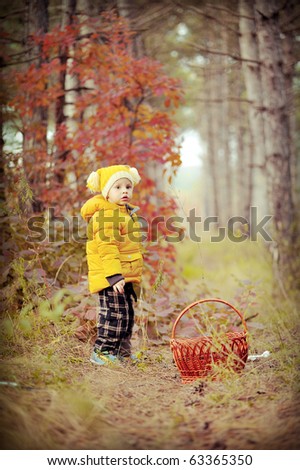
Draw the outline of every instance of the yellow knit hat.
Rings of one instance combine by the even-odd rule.
[[[87,180],[87,187],[93,192],[101,192],[104,198],[106,198],[110,189],[117,180],[121,178],[125,178],[129,179],[134,187],[141,180],[140,176],[136,168],[131,167],[127,165],[114,165],[112,166],[106,167],[99,169],[95,172],[92,172],[89,176]]]

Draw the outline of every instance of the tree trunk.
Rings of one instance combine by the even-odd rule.
[[[6,200],[5,193],[5,173],[4,156],[3,147],[4,149],[3,126],[4,121],[3,116],[3,109],[4,105],[0,104],[0,202],[1,206],[0,209],[1,215],[4,211],[4,208]]]
[[[222,163],[222,168],[224,168],[224,175],[222,183],[221,190],[224,196],[220,217],[224,214],[223,220],[220,219],[221,224],[226,224],[229,218],[233,216],[232,198],[233,190],[233,186],[231,166],[231,158],[229,144],[230,135],[229,124],[229,106],[228,97],[229,93],[228,70],[227,65],[228,61],[225,56],[220,56],[220,72],[218,76],[221,101],[220,108],[220,127],[219,132],[220,138],[219,159]],[[221,50],[226,51],[228,47],[228,31],[224,28],[222,28],[220,36],[221,39],[220,44]]]
[[[253,196],[253,156],[254,152],[252,138],[252,134],[249,130],[249,119],[243,103],[239,102],[237,104],[236,118],[237,138],[237,190],[236,199],[237,215],[245,218],[250,223],[250,208],[252,204]]]
[[[31,130],[24,134],[23,148],[24,160],[24,168],[27,181],[33,192],[32,209],[35,213],[43,210],[43,204],[39,197],[40,190],[43,189],[45,180],[45,169],[38,165],[39,161],[43,161],[47,152],[47,137],[48,115],[48,108],[41,106],[34,108],[32,120],[29,126]],[[32,34],[45,34],[48,30],[48,0],[28,0],[27,5],[28,19],[26,24],[27,28],[27,35],[26,42]],[[42,54],[39,46],[29,47],[29,59],[35,58],[38,68],[42,63]],[[39,128],[39,136],[37,137],[36,129]]]
[[[291,164],[292,192],[293,199],[296,205],[300,204],[299,195],[300,195],[299,190],[300,184],[297,188],[297,150],[296,146],[297,136],[297,131],[295,99],[293,86],[293,82],[295,77],[295,69],[297,61],[296,55],[293,47],[295,43],[295,39],[294,35],[297,33],[287,30],[289,31],[284,32],[283,43],[283,68],[285,79],[287,97],[288,103],[290,124]],[[289,24],[290,18],[296,15],[296,10],[297,2],[294,0],[290,0],[283,12],[283,17],[282,19],[283,23]]]
[[[260,60],[263,65],[262,70],[263,104],[265,115],[265,144],[268,175],[271,187],[271,197],[270,204],[274,218],[275,233],[274,237],[278,246],[279,264],[284,279],[289,281],[292,276],[292,260],[294,256],[295,228],[295,213],[292,195],[291,162],[291,142],[289,109],[283,65],[283,54],[278,15],[279,9],[277,1],[271,0],[267,2],[263,0],[255,0],[255,14],[257,22],[259,53]]]
[[[77,98],[73,96],[75,92],[66,92],[67,72],[67,67],[68,57],[70,54],[70,49],[67,45],[62,45],[59,50],[59,57],[62,68],[59,76],[59,80],[62,92],[56,103],[55,115],[56,129],[57,131],[65,122],[67,129],[71,127],[66,114],[69,108],[66,102],[71,102]],[[66,170],[62,165],[66,160],[70,150],[66,148],[58,148],[55,157],[54,155],[55,163],[55,179],[60,186],[64,184]],[[72,24],[76,9],[77,0],[63,0],[63,5],[61,21],[61,28],[63,29],[68,25]],[[74,87],[73,80],[68,79],[68,85],[73,88]]]
[[[249,120],[252,136],[252,140],[254,149],[252,175],[254,184],[253,189],[251,205],[259,207],[264,215],[267,211],[267,207],[264,201],[267,201],[267,185],[265,167],[265,143],[264,122],[262,110],[262,99],[261,68],[259,62],[259,55],[255,20],[249,19],[254,17],[254,11],[253,4],[247,0],[239,0],[239,10],[240,14],[239,25],[240,36],[239,41],[241,56],[258,63],[243,61],[242,65],[248,101],[249,99],[252,103],[248,105]]]
[[[249,114],[248,116],[247,123],[247,127],[245,128],[244,137],[245,159],[245,166],[244,170],[246,174],[246,193],[244,206],[244,210],[245,218],[247,219],[249,228],[250,230],[251,218],[251,208],[254,204],[258,208],[258,204],[255,204],[254,192],[255,184],[255,175],[257,178],[260,173],[255,171],[254,155],[255,155],[254,139],[252,133],[248,130],[250,126],[249,121]],[[266,191],[261,191],[262,202],[259,201],[259,207],[267,207],[266,200]],[[262,182],[256,182],[256,189]],[[264,185],[262,189],[267,189]]]
[[[219,104],[215,103],[219,96],[219,82],[218,78],[219,70],[215,56],[211,55],[209,57],[209,63],[207,67],[207,73],[205,86],[207,95],[209,102],[207,109],[206,119],[207,121],[207,150],[208,166],[210,174],[209,176],[211,183],[208,194],[212,201],[213,208],[212,206],[213,213],[208,215],[220,217],[220,184],[219,171],[220,167],[219,162],[219,142],[220,120],[219,122],[220,113]],[[213,41],[213,35],[211,39]]]
[[[60,77],[61,85],[63,92],[61,99],[57,102],[56,111],[56,124],[57,128],[64,125],[67,133],[71,137],[76,134],[80,122],[88,118],[93,112],[93,106],[86,107],[80,118],[75,117],[76,102],[78,97],[85,92],[80,90],[80,83],[77,75],[69,73],[72,67],[73,58],[76,53],[76,49],[78,43],[77,41],[70,46],[63,46],[60,50],[60,59],[61,63],[64,67]],[[78,189],[78,176],[81,172],[77,170],[80,165],[80,156],[77,150],[66,148],[59,148],[55,156],[55,160],[57,163],[55,175],[57,183],[63,188],[67,188],[77,192]],[[98,1],[97,4],[91,0],[64,0],[61,23],[62,29],[71,24],[76,14],[81,24],[82,22],[81,33],[83,35],[90,33],[90,28],[84,22],[89,16],[95,16],[102,3]],[[90,80],[84,84],[90,88],[95,88],[94,82]],[[66,170],[65,160],[69,159],[71,160]],[[90,154],[91,160],[94,160],[94,156]]]

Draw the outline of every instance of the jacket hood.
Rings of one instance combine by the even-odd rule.
[[[93,215],[100,210],[106,210],[111,209],[109,210],[121,209],[126,210],[126,206],[120,206],[114,203],[108,201],[101,195],[96,195],[88,200],[81,208],[81,215],[84,220],[88,222]],[[126,205],[135,212],[140,208],[131,204]]]
[[[88,222],[91,217],[98,211],[104,208],[105,203],[107,202],[103,197],[102,195],[96,195],[85,202],[81,209],[81,216],[82,216],[84,220]]]

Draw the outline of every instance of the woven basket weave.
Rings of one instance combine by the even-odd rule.
[[[236,308],[226,301],[219,299],[203,299],[195,302],[186,307],[178,316],[173,326],[171,340],[170,344],[174,360],[181,375],[182,383],[188,383],[200,378],[217,375],[219,366],[236,371],[241,371],[244,367],[248,357],[247,328],[246,323],[243,316]],[[223,333],[223,337],[202,336],[194,338],[175,338],[176,329],[181,318],[193,307],[201,303],[216,302],[224,304],[230,307],[240,318],[245,331],[240,332],[236,331]]]

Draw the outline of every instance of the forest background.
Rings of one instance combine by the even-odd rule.
[[[133,448],[197,448],[277,448],[298,448],[299,411],[299,322],[297,308],[300,275],[299,248],[299,7],[296,1],[151,1],[27,0],[1,5],[2,47],[0,200],[1,204],[1,294],[2,326],[3,448]],[[79,215],[81,205],[90,197],[85,179],[95,168],[118,163],[136,166],[143,178],[134,195],[146,222],[144,247],[145,271],[139,297],[135,335],[142,361],[137,371],[132,371],[123,395],[114,396],[118,422],[106,434],[92,439],[84,421],[95,412],[95,392],[100,393],[105,416],[113,412],[105,397],[125,373],[85,371],[91,343],[95,335],[96,301],[87,291],[87,269],[85,255],[85,224]],[[223,383],[200,382],[193,388],[183,388],[170,403],[166,398],[180,387],[168,348],[172,325],[179,311],[192,301],[207,297],[226,298],[242,309],[249,325],[252,351],[272,350],[271,358],[258,367],[247,364],[243,378],[224,377]],[[65,436],[59,414],[70,420],[68,392],[81,381],[83,375],[91,385],[71,403],[76,418],[69,436]],[[141,396],[131,389],[140,381],[140,387],[150,385],[158,406],[151,414]],[[127,438],[120,437],[131,418],[132,399],[138,414],[143,410],[144,422],[135,422]],[[38,416],[44,417],[42,427],[49,435],[39,441],[28,431]],[[275,424],[268,430],[261,417],[270,412]],[[158,433],[159,415],[163,416],[168,430],[162,435]],[[44,419],[50,401],[52,405],[53,417]],[[196,415],[205,409],[206,415],[199,424]],[[218,425],[216,415],[222,408],[222,421]],[[125,395],[128,399],[128,409],[122,406]],[[39,403],[33,413],[30,404]]]

